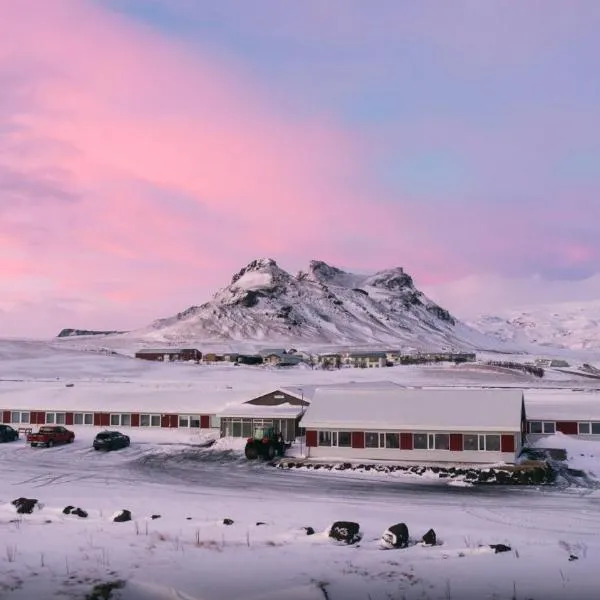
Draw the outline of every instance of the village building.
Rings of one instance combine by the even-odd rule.
[[[301,357],[295,354],[291,354],[284,352],[273,352],[269,354],[263,355],[263,363],[273,366],[278,366],[282,367],[287,366],[294,366],[299,364],[303,362]]]
[[[351,352],[345,353],[342,357],[342,364],[353,367],[363,368],[384,367],[388,365],[386,352],[380,351],[365,351],[363,352]]]
[[[256,428],[263,427],[274,427],[277,432],[281,433],[285,441],[292,442],[301,434],[299,422],[309,403],[309,399],[304,397],[304,390],[297,388],[282,388],[251,399],[241,404],[233,404],[219,412],[221,436],[247,438],[252,436]]]
[[[199,362],[202,358],[202,353],[198,349],[176,348],[168,348],[166,349],[140,349],[135,354],[135,358],[157,361],[194,361]]]
[[[524,441],[526,418],[522,391],[501,389],[382,389],[377,391],[365,389],[337,389],[317,388],[300,424],[305,429],[308,458],[343,460],[355,459],[407,461],[421,463],[441,462],[474,463],[515,462]]]

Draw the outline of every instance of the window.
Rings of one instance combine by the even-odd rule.
[[[420,433],[413,433],[413,449],[428,449],[428,434]]]
[[[46,424],[54,424],[55,422],[55,413],[46,413]]]
[[[56,413],[56,418],[55,423],[61,425],[65,425],[66,423],[66,413]]]
[[[73,425],[93,425],[93,413],[74,413],[73,418]]]
[[[592,422],[591,425],[591,433],[595,435],[599,435],[600,433],[600,422]]]
[[[160,427],[161,423],[161,419],[160,415],[156,414],[140,414],[140,427]]]
[[[26,424],[30,423],[30,413],[28,412],[12,412],[11,415],[11,423],[21,423]]]
[[[200,416],[198,415],[192,415],[190,418],[190,427],[193,428],[200,428]]]
[[[379,448],[379,433],[375,432],[365,432],[365,448]]]
[[[586,422],[581,422],[579,423],[578,424],[578,433],[581,434],[590,434],[590,423]]]
[[[110,426],[131,426],[131,414],[128,413],[124,414],[110,414]]]
[[[385,447],[392,449],[399,449],[400,445],[399,434],[397,433],[385,433]]]
[[[210,418],[210,427],[213,428],[220,428],[220,417],[219,417],[216,415],[211,415]]]
[[[529,432],[533,434],[541,434],[542,432],[542,422],[540,421],[533,421],[529,422]]]
[[[342,431],[338,432],[338,447],[351,447],[351,432],[345,431]]]
[[[435,434],[434,439],[435,449],[444,450],[449,450],[450,446],[450,438],[449,434]]]
[[[179,427],[182,428],[187,428],[191,425],[190,424],[189,416],[185,415],[180,415],[179,418]]]
[[[318,445],[321,446],[331,446],[332,444],[332,439],[331,432],[329,431],[319,431],[318,440]]]
[[[248,419],[242,421],[242,437],[247,438],[249,438],[253,436],[253,429],[252,420]]]
[[[543,425],[543,433],[548,434],[554,434],[555,432],[555,422],[544,422]]]
[[[494,451],[499,452],[501,448],[500,435],[495,434],[491,435],[487,434],[489,435],[485,435],[485,451]]]
[[[479,434],[463,434],[463,450],[468,451],[477,451],[479,448]]]
[[[239,420],[233,420],[232,424],[233,436],[234,437],[242,437],[242,431],[241,420],[237,419]]]

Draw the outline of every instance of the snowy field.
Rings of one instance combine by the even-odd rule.
[[[97,453],[90,448],[96,428],[73,428],[78,436],[72,445],[47,449],[27,447],[22,440],[0,446],[0,599],[105,598],[128,600],[314,600],[466,599],[477,598],[514,599],[597,598],[597,566],[600,559],[600,443],[549,439],[547,444],[567,446],[572,467],[586,470],[592,478],[589,485],[563,485],[541,488],[452,486],[442,480],[420,480],[409,476],[287,471],[243,460],[239,442],[220,441],[210,448],[201,447],[211,434],[131,430],[132,447],[111,453]],[[144,364],[129,358],[12,342],[0,344],[0,387],[6,395],[29,392],[43,406],[50,388],[70,380],[96,394],[99,402],[114,403],[119,396],[141,396],[148,388],[164,394],[166,405],[173,389],[258,389],[383,378],[413,385],[539,385],[545,382],[476,368],[402,368],[324,372]],[[336,520],[358,521],[363,537],[358,545],[340,545],[327,538],[327,529]],[[407,549],[383,550],[378,540],[389,525],[406,522],[412,541]],[[18,515],[11,501],[19,497],[37,498],[42,506],[30,514]],[[567,387],[594,386],[595,382],[557,373],[552,384]],[[438,545],[429,548],[417,542],[432,527],[437,533]],[[88,511],[87,519],[61,513],[68,504]],[[124,509],[131,510],[132,522],[112,522],[114,512]],[[489,544],[508,544],[510,552],[495,554]],[[113,593],[101,595],[101,584],[114,584]],[[316,534],[307,536],[304,527],[312,527]]]

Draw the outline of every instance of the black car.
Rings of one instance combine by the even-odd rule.
[[[14,441],[19,439],[19,434],[17,430],[8,425],[0,424],[0,443]]]
[[[124,448],[130,446],[130,439],[128,436],[116,431],[104,431],[97,434],[93,442],[93,448],[96,450],[114,450]]]

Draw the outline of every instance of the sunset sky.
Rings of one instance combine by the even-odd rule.
[[[511,300],[510,286],[535,283],[531,301],[552,300],[557,289],[590,290],[600,271],[600,7],[598,0],[440,1],[364,0],[0,0],[0,336],[54,336],[62,327],[135,328],[205,301],[251,259],[268,255],[293,273],[315,258],[361,273],[401,265],[453,312],[474,311],[483,283],[492,278],[503,301]]]

